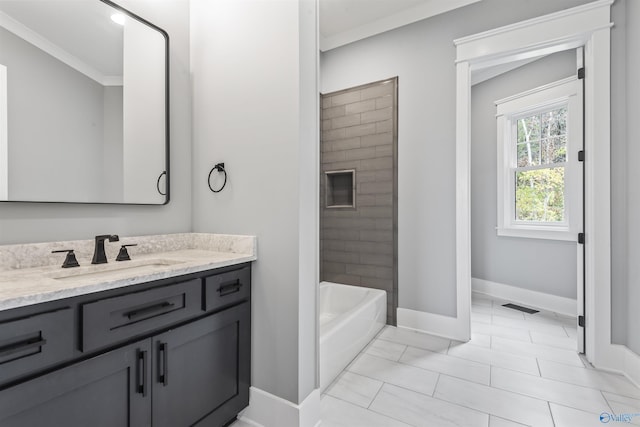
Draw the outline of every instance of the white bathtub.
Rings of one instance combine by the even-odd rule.
[[[325,282],[321,282],[319,288],[319,299],[320,357],[320,387],[321,393],[371,340],[382,328],[386,322],[386,292],[381,290]]]

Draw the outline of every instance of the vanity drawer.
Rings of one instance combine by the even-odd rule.
[[[205,310],[210,311],[249,298],[251,290],[251,271],[249,266],[240,269],[227,272],[212,276],[206,278],[204,294],[205,302]]]
[[[186,282],[135,292],[120,296],[104,299],[81,305],[81,317],[82,321],[81,330],[81,351],[87,351],[99,348],[165,327],[189,318],[201,313],[201,279],[194,279]]]
[[[0,323],[0,383],[19,378],[21,376],[55,364],[71,357],[73,353],[74,315],[71,307],[59,310],[10,320]]]

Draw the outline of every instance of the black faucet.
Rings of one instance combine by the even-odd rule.
[[[95,237],[95,246],[94,253],[92,261],[92,264],[100,264],[109,262],[108,261],[105,253],[104,242],[107,238],[109,242],[114,242],[119,241],[119,235],[99,235]]]

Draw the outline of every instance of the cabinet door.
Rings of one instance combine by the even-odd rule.
[[[146,340],[139,343],[121,348],[53,372],[7,389],[0,392],[0,425],[4,427],[47,427],[54,426],[77,427],[151,426],[151,392],[149,388],[151,371],[151,340]]]
[[[152,412],[153,427],[184,427],[196,425],[203,426],[221,426],[248,405],[250,362],[250,304],[244,303],[157,336],[153,338],[154,358],[153,373],[154,379]]]

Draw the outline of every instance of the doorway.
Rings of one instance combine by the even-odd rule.
[[[599,1],[552,14],[456,40],[457,51],[456,70],[457,77],[456,140],[456,199],[457,203],[456,242],[458,313],[457,323],[459,335],[470,336],[471,265],[470,258],[470,120],[471,70],[584,46],[585,148],[585,246],[585,293],[585,352],[587,359],[597,367],[615,367],[619,355],[611,344],[611,296],[610,165],[610,27],[610,7],[613,1]]]
[[[583,173],[579,155],[583,147],[583,120],[582,84],[575,73],[583,51],[572,49],[502,67],[484,70],[482,78],[474,78],[471,94],[471,256],[472,290],[516,305],[502,308],[500,303],[491,320],[505,324],[509,318],[537,321],[562,319],[564,324],[574,319],[566,334],[562,328],[547,328],[551,331],[575,339],[578,334],[577,305],[582,305],[583,257],[582,245],[576,241],[583,230]],[[543,334],[535,334],[534,342],[548,338]],[[472,320],[486,321],[485,316],[475,316],[472,310]],[[538,313],[528,313],[526,308],[539,309]],[[584,347],[574,345],[581,353]]]

